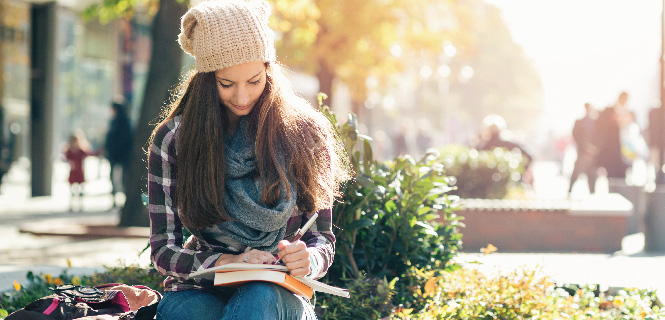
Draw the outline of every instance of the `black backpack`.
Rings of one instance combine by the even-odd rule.
[[[133,286],[113,283],[92,287],[86,287],[70,285],[62,285],[51,289],[55,293],[34,301],[23,308],[9,315],[6,320],[66,320],[75,319],[96,320],[109,319],[146,320],[154,319],[158,304],[162,297],[160,293],[145,286],[137,285]]]

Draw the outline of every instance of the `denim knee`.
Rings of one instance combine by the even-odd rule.
[[[226,302],[217,295],[209,292],[198,290],[187,290],[175,292],[166,292],[163,297],[158,306],[156,320],[177,320],[186,319],[209,320],[218,320],[222,318],[223,312]]]
[[[283,298],[282,295],[293,295],[289,291],[277,285],[267,282],[248,282],[238,289],[244,295],[255,297],[267,302],[280,302],[279,300]]]
[[[264,282],[250,282],[243,285],[230,300],[225,311],[225,319],[302,319],[306,308],[310,307],[306,302],[289,291],[275,284]]]

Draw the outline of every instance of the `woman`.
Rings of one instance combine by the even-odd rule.
[[[271,7],[264,1],[223,0],[201,2],[183,15],[179,42],[184,51],[196,57],[195,72],[184,82],[166,117],[153,132],[149,156],[149,207],[151,223],[151,259],[157,270],[168,276],[164,283],[166,293],[158,308],[157,319],[315,319],[312,307],[307,301],[276,285],[262,282],[249,283],[238,289],[212,286],[212,278],[188,278],[191,272],[229,263],[273,263],[279,257],[293,275],[321,278],[333,261],[335,237],[332,232],[331,206],[340,184],[349,177],[348,161],[331,125],[325,117],[293,93],[275,61],[274,41],[267,25]],[[320,216],[300,241],[290,242],[295,232],[315,211]],[[193,234],[186,242],[183,236],[183,226]]]

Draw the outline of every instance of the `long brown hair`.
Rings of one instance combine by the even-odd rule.
[[[279,65],[266,62],[266,86],[261,96],[248,116],[250,134],[255,136],[255,146],[258,176],[263,182],[261,202],[268,206],[276,205],[280,197],[280,186],[285,186],[287,193],[291,193],[289,181],[293,182],[297,189],[297,204],[300,211],[313,212],[332,206],[333,198],[339,195],[340,184],[350,178],[348,158],[332,126],[326,118],[303,99],[295,94],[283,74]],[[228,126],[227,109],[220,103],[214,72],[206,73],[193,73],[181,83],[170,106],[166,111],[166,117],[154,131],[153,136],[161,124],[180,115],[181,121],[177,131],[177,183],[174,201],[179,209],[179,216],[187,228],[200,229],[234,219],[225,208],[223,200],[226,164],[223,140],[223,134]],[[284,168],[284,160],[288,160],[288,167]],[[283,155],[287,155],[289,159],[282,159]]]

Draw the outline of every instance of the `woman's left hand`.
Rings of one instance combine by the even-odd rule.
[[[279,253],[278,251],[278,256],[285,264],[292,276],[306,276],[311,272],[310,267],[310,254],[304,242],[299,240],[293,243],[286,240],[281,240],[278,245]]]

